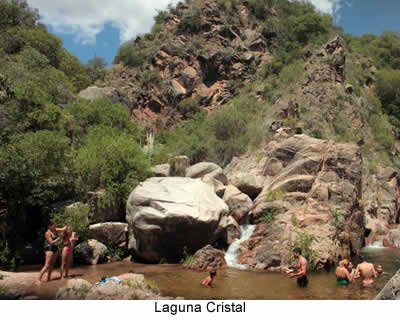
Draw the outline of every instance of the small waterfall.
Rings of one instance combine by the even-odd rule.
[[[256,226],[254,225],[247,224],[240,226],[241,232],[241,238],[239,239],[235,239],[231,245],[229,247],[226,253],[225,254],[225,259],[227,263],[228,266],[240,269],[246,269],[246,267],[238,262],[238,258],[240,243],[250,238]]]
[[[377,240],[379,241],[374,241],[374,242],[366,246],[366,248],[377,248],[381,249],[382,248],[386,248],[383,245],[383,240]]]

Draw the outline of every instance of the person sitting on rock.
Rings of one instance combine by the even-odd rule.
[[[307,271],[307,265],[308,263],[306,259],[302,256],[302,252],[300,248],[295,248],[293,251],[294,257],[299,260],[294,268],[295,269],[287,269],[284,273],[289,274],[289,278],[297,278],[297,283],[299,287],[306,287],[308,283],[308,279],[306,275]]]
[[[212,285],[213,281],[216,276],[217,273],[215,269],[214,269],[210,271],[208,276],[204,279],[202,280],[201,285],[205,287],[212,287]]]
[[[374,281],[374,280],[377,276],[377,273],[375,269],[373,264],[367,262],[365,258],[361,256],[360,257],[362,262],[357,266],[356,273],[357,274],[359,273],[362,278],[362,281],[363,287],[370,288],[375,286]]]
[[[340,285],[346,285],[350,284],[353,280],[353,278],[349,272],[348,267],[349,263],[347,259],[345,259],[341,261],[340,260],[339,265],[336,270],[336,283]]]

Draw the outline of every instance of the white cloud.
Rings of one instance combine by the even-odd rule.
[[[84,43],[95,43],[97,35],[103,30],[106,23],[110,23],[116,28],[120,30],[120,37],[121,41],[126,41],[133,38],[138,34],[148,32],[153,24],[153,18],[156,14],[156,9],[165,9],[169,3],[177,3],[177,0],[71,0],[28,0],[29,6],[39,9],[42,22],[53,27],[58,32],[75,34],[78,41]]]
[[[120,30],[120,39],[122,42],[133,38],[140,33],[148,32],[153,24],[153,18],[156,13],[156,9],[165,9],[169,3],[177,3],[179,0],[70,0],[28,0],[29,6],[39,9],[42,20],[45,24],[52,26],[58,32],[75,34],[77,41],[88,44],[95,43],[97,35],[103,30],[106,23],[110,23],[116,28]],[[336,18],[336,22],[340,20],[339,11],[342,6],[344,0],[310,0],[320,11],[331,14]]]
[[[340,11],[344,5],[350,7],[352,4],[352,2],[343,0],[308,0],[312,3],[313,3],[316,8],[322,12],[331,14],[333,17],[335,22],[339,22],[341,19]]]

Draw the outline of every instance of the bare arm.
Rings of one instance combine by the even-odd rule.
[[[56,228],[56,231],[59,232],[64,232],[66,229],[65,225],[63,228]]]
[[[298,268],[296,273],[291,274],[290,277],[300,277],[306,274],[306,263],[302,262],[301,261],[299,268]]]
[[[353,279],[349,272],[347,271],[349,270],[345,270],[345,274],[348,281],[351,282],[353,281]]]
[[[51,237],[49,232],[46,232],[45,234],[45,238],[51,246],[52,245],[56,243],[60,240],[60,236],[58,237],[57,237],[54,241]]]

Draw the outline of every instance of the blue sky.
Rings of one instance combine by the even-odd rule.
[[[149,31],[153,23],[153,18],[158,9],[165,9],[169,3],[176,3],[177,0],[77,0],[27,0],[31,6],[39,9],[42,21],[48,26],[49,31],[54,32],[64,40],[64,46],[71,52],[78,56],[83,63],[97,55],[103,57],[110,65],[118,49],[123,42],[132,38],[139,34]],[[380,34],[383,30],[393,30],[400,31],[400,0],[310,0],[319,10],[332,14],[336,23],[344,27],[345,32],[357,35],[368,33]]]

